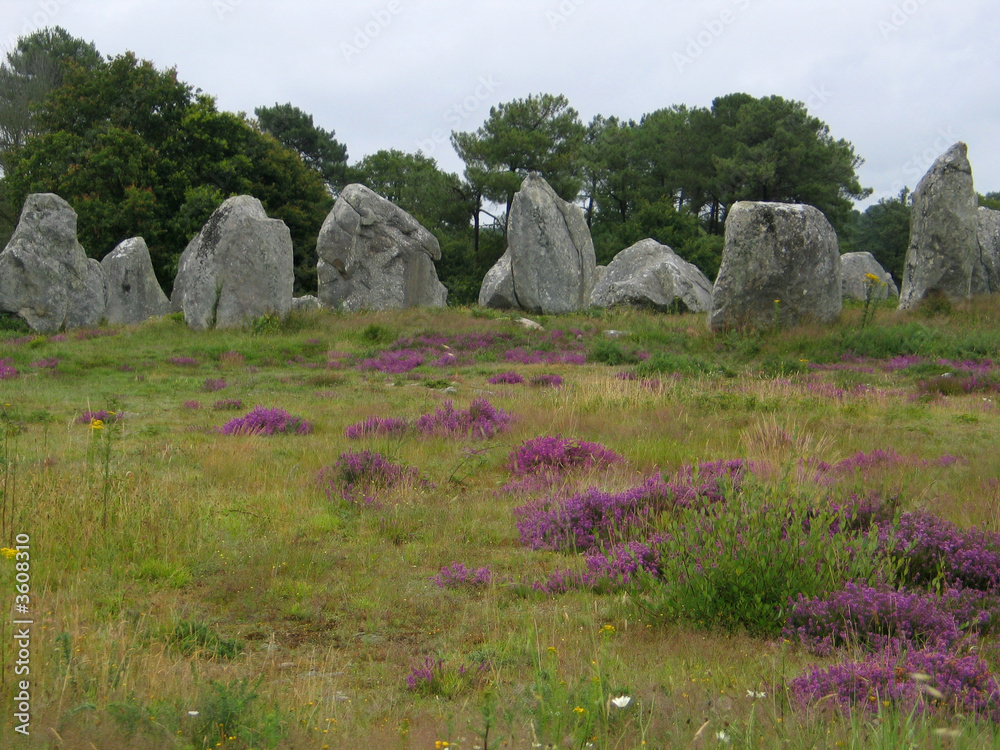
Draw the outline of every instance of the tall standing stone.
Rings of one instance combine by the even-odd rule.
[[[709,315],[709,326],[713,329],[736,328],[767,328],[776,324],[789,325],[807,321],[832,322],[838,318],[842,310],[840,257],[836,232],[819,210],[809,205],[743,201],[733,205],[726,219],[724,251],[719,274],[714,286],[712,309]]]
[[[447,290],[439,281],[434,263],[442,257],[437,238],[408,213],[363,185],[353,184],[344,188],[322,227],[317,242],[318,298],[325,307],[350,311],[394,309],[413,307],[444,307],[447,299]]]
[[[544,314],[568,313],[589,307],[596,276],[596,259],[593,242],[582,209],[561,199],[539,173],[531,173],[524,181],[519,192],[515,194],[508,219],[508,247],[514,296],[520,309],[530,312]]]
[[[268,218],[259,200],[250,196],[236,196],[225,201],[212,215],[181,255],[171,299],[172,308],[182,311],[189,326],[197,330],[240,326],[264,315],[286,316],[291,309],[294,282],[291,233],[283,221]]]
[[[974,262],[978,252],[978,202],[965,143],[959,142],[937,159],[913,192],[909,244],[906,255],[899,307],[904,310],[913,308],[928,296],[942,296],[951,300],[967,299],[970,295]]]
[[[19,222],[8,244],[0,255],[0,310],[18,315],[36,332],[50,333],[66,328],[95,325],[103,318],[105,311],[105,278],[99,262],[87,257],[77,238],[77,215],[69,204],[56,194],[29,194],[23,207]]]
[[[131,325],[141,323],[151,318],[168,314],[171,304],[156,279],[148,248],[143,238],[135,237],[124,241],[100,261],[106,280],[106,319],[111,323]]]

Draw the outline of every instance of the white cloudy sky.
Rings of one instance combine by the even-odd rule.
[[[865,161],[859,175],[878,199],[915,184],[936,156],[957,140],[967,141],[979,192],[1000,191],[1000,49],[995,0],[659,0],[384,0],[349,2],[317,0],[6,0],[0,27],[0,45],[45,25],[61,25],[111,55],[130,50],[162,67],[175,67],[183,80],[217,97],[221,109],[251,112],[259,105],[292,102],[347,144],[352,162],[379,149],[424,150],[449,171],[461,172],[462,164],[446,139],[449,131],[477,129],[494,104],[539,93],[565,94],[586,122],[597,113],[629,119],[675,103],[707,107],[715,96],[738,92],[800,100],[829,125],[833,136],[851,141]]]

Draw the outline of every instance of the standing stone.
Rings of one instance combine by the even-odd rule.
[[[616,254],[595,286],[592,296],[592,306],[604,308],[622,305],[650,308],[664,312],[676,310],[680,306],[682,310],[704,313],[711,309],[713,286],[697,267],[681,258],[668,246],[651,239],[646,239]]]
[[[994,210],[981,206],[978,210],[978,249],[973,266],[973,272],[971,286],[971,294],[976,295],[995,294],[1000,293],[1000,211]]]
[[[898,288],[891,276],[878,262],[870,252],[854,252],[841,254],[842,288],[842,295],[843,299],[867,300],[870,288],[876,300],[884,300],[890,297],[899,297]],[[882,283],[874,282],[869,278],[869,274],[876,276]]]
[[[291,233],[283,221],[268,218],[259,200],[250,196],[236,196],[225,201],[209,218],[205,225],[181,255],[171,300],[172,309],[183,311],[187,325],[197,330],[240,326],[264,315],[286,316],[290,310],[294,283]]]
[[[21,213],[19,223],[6,247],[0,255],[0,310],[18,315],[34,330],[43,333],[51,333],[61,329],[95,325],[105,316],[105,279],[100,265],[95,259],[89,259],[77,239],[77,215],[66,201],[54,194],[33,194],[28,196]]]
[[[478,301],[481,306],[490,308],[505,309],[514,309],[518,307],[514,291],[510,249],[508,249],[487,273],[482,283]]]
[[[106,280],[106,319],[111,323],[131,325],[141,323],[151,318],[167,314],[170,309],[170,303],[155,277],[148,248],[143,238],[135,237],[124,241],[100,261]]]
[[[726,328],[767,328],[777,324],[790,325],[805,321],[832,322],[838,318],[842,310],[840,257],[836,233],[820,210],[808,205],[755,202],[737,202],[730,210],[726,221],[724,250],[719,274],[714,286],[712,310],[709,315],[709,326],[714,330]]]
[[[321,229],[317,243],[318,298],[325,307],[350,311],[395,309],[411,307],[442,307],[446,305],[447,290],[439,281],[434,263],[442,257],[437,238],[405,211],[361,184],[352,184],[344,188]]]
[[[596,258],[592,239],[582,209],[561,199],[547,182],[537,173],[531,173],[524,181],[519,192],[515,194],[508,219],[508,241],[514,297],[519,309],[539,314],[558,314],[588,308],[595,282]]]
[[[970,295],[974,260],[978,254],[978,202],[965,143],[959,142],[938,158],[919,183],[913,195],[910,230],[910,240],[906,255],[899,307],[904,310],[913,308],[928,296],[942,296],[952,300],[967,299]]]

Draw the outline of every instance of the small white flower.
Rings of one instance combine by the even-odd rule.
[[[195,710],[191,710],[187,712],[187,716],[195,717],[200,715],[200,712]]]
[[[730,743],[731,739],[730,735],[724,731],[720,731],[715,734],[717,740],[722,743]]]
[[[627,707],[630,703],[632,699],[631,696],[625,695],[624,695],[611,699],[611,703],[619,709],[623,709]]]
[[[766,692],[762,691],[747,690],[747,697],[754,699],[759,699],[766,698],[767,694]]]

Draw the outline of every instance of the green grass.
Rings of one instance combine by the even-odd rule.
[[[878,310],[872,325],[860,328],[861,309],[849,309],[839,325],[766,332],[709,334],[702,318],[625,310],[541,319],[548,332],[528,334],[506,314],[459,309],[357,314],[312,313],[232,331],[192,332],[173,317],[84,339],[72,333],[11,345],[24,331],[0,330],[0,356],[22,373],[2,384],[0,460],[3,547],[19,533],[31,536],[32,737],[15,736],[9,710],[0,726],[1,747],[260,748],[393,748],[550,746],[616,748],[718,747],[721,731],[734,747],[985,747],[998,742],[998,727],[955,716],[851,715],[792,706],[782,686],[821,660],[773,636],[774,626],[743,628],[735,617],[709,628],[677,612],[684,599],[666,599],[649,619],[620,593],[540,595],[527,585],[564,568],[582,569],[582,558],[521,547],[511,511],[529,497],[503,493],[510,450],[528,438],[550,433],[601,443],[626,457],[626,466],[582,481],[612,487],[698,461],[745,458],[781,468],[811,458],[833,461],[887,447],[915,461],[856,476],[858,488],[899,494],[904,508],[926,508],[958,523],[1000,531],[995,440],[1000,421],[993,394],[936,390],[920,398],[920,383],[949,372],[937,359],[999,358],[998,302],[986,300],[934,316]],[[514,345],[551,350],[548,330],[579,331],[587,365],[511,365],[498,347],[464,364],[390,376],[327,364],[329,354],[365,356],[419,334],[509,333]],[[417,418],[451,400],[458,409],[483,396],[517,417],[510,431],[482,443],[406,436],[347,441],[344,428],[373,415]],[[372,449],[417,470],[428,483],[407,485],[366,509],[328,498],[316,475],[347,449]],[[214,429],[257,404],[285,409],[314,423],[311,435],[226,438]],[[440,589],[429,580],[453,561],[493,570],[493,583],[475,590]],[[815,369],[846,355],[879,358],[915,353],[927,361],[913,370]],[[506,371],[563,376],[562,389],[489,385],[489,376]],[[110,408],[127,416],[99,432],[75,421],[84,411]],[[14,704],[9,617],[1,646],[5,671],[0,704]],[[443,664],[430,687],[410,691],[405,678],[429,658]],[[12,591],[13,568],[0,558],[0,591]],[[214,400],[242,399],[243,412],[215,411]],[[208,378],[227,380],[223,391],[204,392]],[[961,460],[945,468],[931,462],[947,453]],[[608,700],[627,693],[633,700],[621,710]],[[173,357],[192,357],[196,366],[169,364]],[[609,329],[628,333],[612,342],[602,336]],[[764,622],[754,611],[743,622]]]

